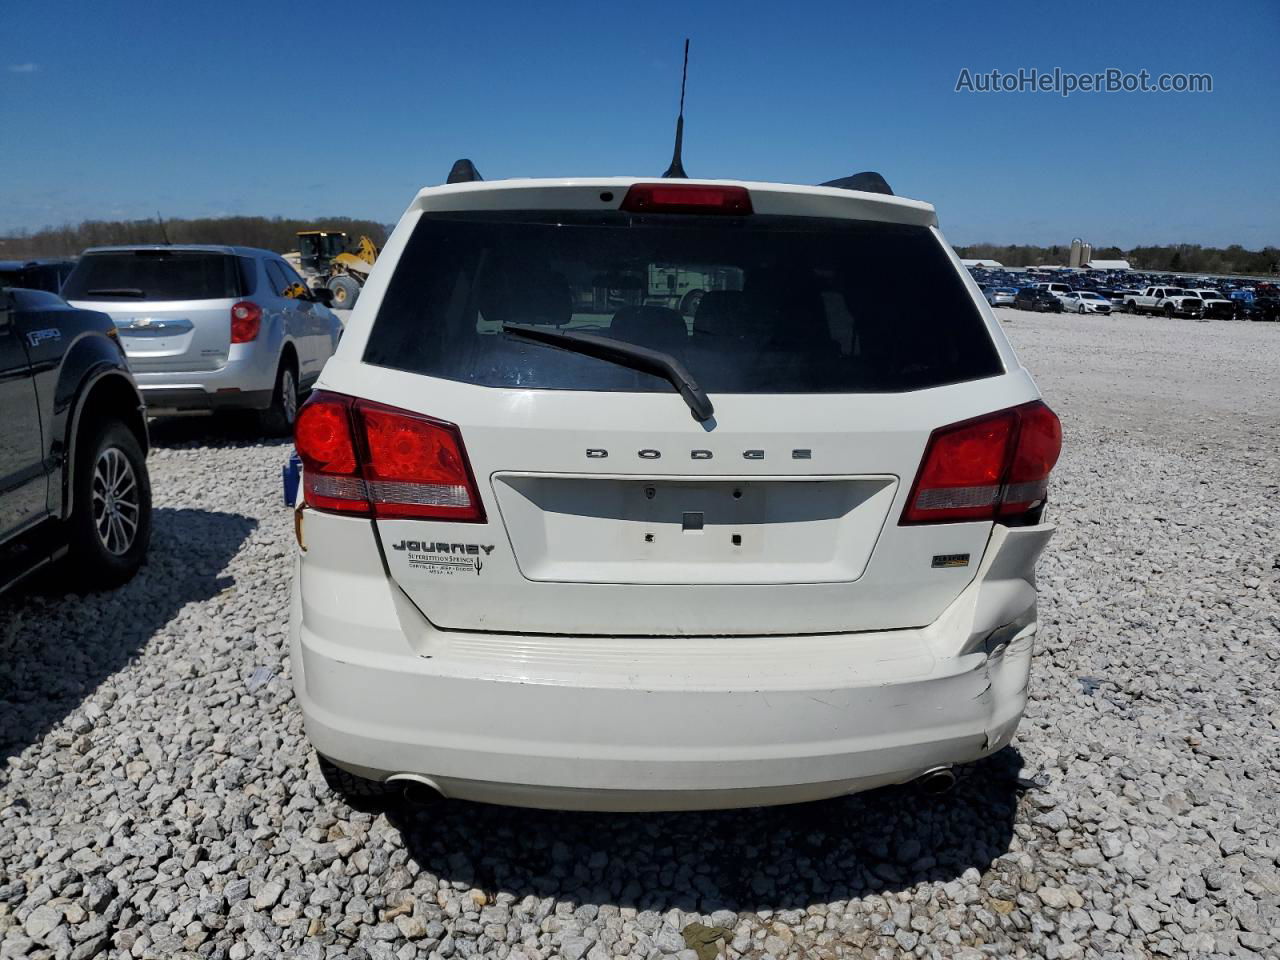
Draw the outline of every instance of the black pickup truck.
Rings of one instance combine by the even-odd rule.
[[[64,282],[75,266],[75,260],[67,258],[42,258],[29,260],[0,260],[0,287],[17,287],[59,293]]]
[[[65,559],[71,585],[87,590],[114,587],[130,579],[144,560],[150,535],[151,493],[146,463],[148,440],[144,405],[129,370],[112,321],[105,314],[73,308],[54,293],[0,286],[0,591],[47,564]]]

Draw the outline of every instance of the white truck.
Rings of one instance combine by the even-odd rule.
[[[1042,282],[1034,285],[1037,287],[1046,290],[1062,301],[1064,297],[1072,293],[1072,289],[1068,284],[1060,282]]]
[[[1126,300],[1126,309],[1131,313],[1162,313],[1168,317],[1180,316],[1191,317],[1198,317],[1203,309],[1203,301],[1195,294],[1181,288],[1173,287],[1155,286],[1145,288],[1141,293]]]

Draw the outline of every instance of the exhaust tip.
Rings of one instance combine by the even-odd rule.
[[[443,799],[443,795],[437,786],[425,778],[410,774],[402,774],[388,778],[388,785],[399,789],[401,797],[407,802],[413,805],[422,806],[433,804]]]
[[[954,786],[957,779],[953,769],[949,766],[940,766],[924,771],[914,782],[925,793],[931,796],[941,796],[949,792]]]

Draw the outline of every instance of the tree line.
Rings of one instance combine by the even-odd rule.
[[[353,240],[365,234],[382,247],[391,228],[375,221],[344,217],[298,218],[235,216],[191,219],[93,220],[0,237],[0,259],[75,256],[89,246],[153,243],[203,243],[252,246],[283,253],[297,248],[296,231],[318,229],[345,231]],[[1114,246],[1094,248],[1094,259],[1127,259],[1136,270],[1163,272],[1274,275],[1280,272],[1280,248],[1269,246],[1255,252],[1238,245],[1219,248],[1190,244],[1139,246],[1126,251]],[[1066,265],[1071,249],[1067,246],[1004,245],[981,243],[955,247],[961,258],[997,260],[1007,266]]]
[[[217,218],[124,220],[118,221],[94,220],[0,237],[0,259],[75,256],[90,246],[160,243],[168,242],[176,244],[198,243],[251,246],[283,253],[297,249],[296,231],[318,229],[344,231],[353,240],[366,234],[379,246],[383,245],[389,232],[389,226],[369,220],[342,217],[298,218],[235,216]]]
[[[1269,276],[1280,273],[1280,248],[1270,246],[1254,251],[1237,244],[1223,248],[1209,247],[1193,244],[1178,244],[1159,246],[1140,246],[1125,250],[1115,246],[1094,248],[1091,258],[1101,260],[1125,259],[1135,269],[1149,272],[1239,274]],[[1067,265],[1070,253],[1070,246],[1001,245],[988,243],[955,246],[958,256],[967,259],[991,259],[1012,267],[1047,265]]]

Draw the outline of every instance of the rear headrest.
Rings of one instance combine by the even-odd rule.
[[[736,330],[738,325],[736,321],[744,311],[744,299],[742,291],[709,291],[703,294],[696,311],[694,327],[696,331],[711,334],[724,334]]]
[[[744,291],[713,291],[704,294],[695,318],[695,332],[751,344],[757,349],[762,349],[785,333],[785,318],[773,302],[752,296]]]
[[[688,342],[688,328],[681,314],[676,310],[656,305],[626,306],[615,314],[610,326],[610,334],[628,342],[667,352],[678,349]]]
[[[483,277],[479,305],[484,317],[490,321],[561,326],[572,318],[572,296],[568,283],[562,275],[537,266],[495,263],[486,270]]]
[[[801,270],[794,271],[776,268],[756,268],[749,272],[744,281],[743,292],[749,301],[770,312],[781,321],[770,331],[773,340],[783,342],[803,341],[830,336],[822,297],[811,275]]]

